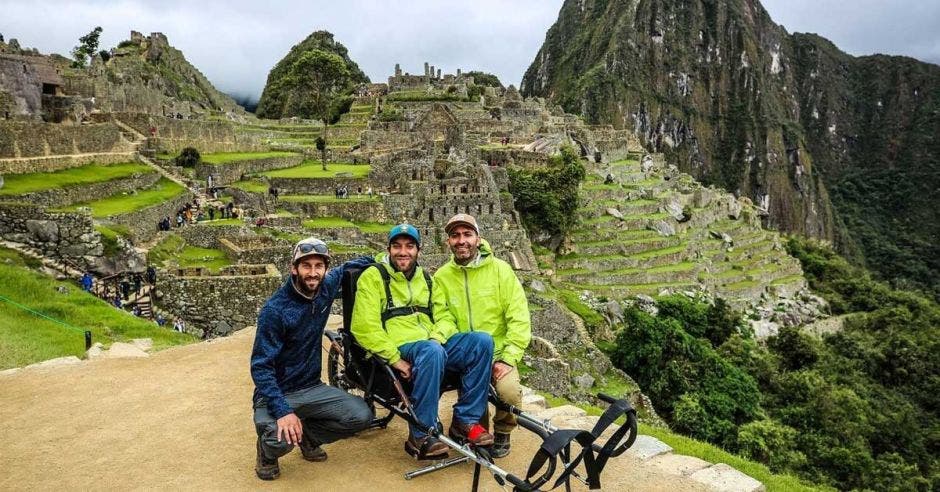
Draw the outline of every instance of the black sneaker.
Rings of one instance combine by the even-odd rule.
[[[448,457],[449,446],[432,436],[427,435],[421,438],[417,438],[412,435],[405,441],[404,448],[406,453],[419,460],[434,460],[443,459]]]
[[[300,445],[301,452],[304,459],[311,462],[321,462],[326,461],[328,457],[327,454],[317,443],[303,435]]]
[[[273,480],[279,477],[280,472],[277,458],[271,460],[265,456],[262,448],[261,437],[259,436],[257,441],[256,450],[256,473],[259,479],[266,480]]]
[[[502,458],[506,456],[510,453],[510,433],[505,433],[495,432],[494,443],[490,450],[490,455],[494,458]]]

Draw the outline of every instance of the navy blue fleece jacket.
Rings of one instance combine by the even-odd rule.
[[[272,417],[278,419],[293,411],[283,395],[321,384],[322,344],[323,331],[330,313],[330,307],[339,293],[343,273],[347,267],[364,266],[373,262],[372,257],[360,257],[330,270],[325,276],[314,299],[309,299],[299,294],[292,284],[292,277],[266,302],[259,314],[250,367],[252,378],[255,384],[253,399],[255,406],[266,404]]]

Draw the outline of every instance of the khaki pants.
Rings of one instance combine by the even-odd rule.
[[[514,368],[501,379],[495,383],[495,388],[499,399],[513,406],[520,407],[522,402],[522,391],[518,369]],[[500,410],[496,410],[493,419],[493,428],[496,433],[509,433],[517,426],[516,416],[508,412]],[[484,426],[488,427],[489,419],[491,412],[489,404],[483,419]]]

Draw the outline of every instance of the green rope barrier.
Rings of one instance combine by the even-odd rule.
[[[56,319],[27,307],[12,300],[3,296],[0,296],[0,301],[4,301],[9,303],[16,307],[35,315],[54,322],[62,325],[68,328],[76,330],[84,333],[86,330],[69,324],[61,320]]]

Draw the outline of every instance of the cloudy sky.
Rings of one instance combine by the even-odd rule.
[[[373,81],[384,81],[398,62],[404,71],[421,72],[424,60],[451,74],[458,68],[483,70],[497,74],[504,83],[518,84],[544,39],[545,33],[555,20],[563,0],[478,0],[467,2],[415,0],[409,1],[348,0],[341,2],[321,0],[208,0],[114,1],[92,0],[0,0],[0,32],[8,39],[17,37],[21,45],[66,55],[80,37],[98,25],[102,26],[101,48],[110,47],[127,38],[131,29],[146,33],[158,30],[222,91],[255,97],[259,96],[270,68],[295,44],[315,30],[330,30],[349,50],[351,56]],[[814,32],[827,37],[846,52],[858,55],[881,53],[905,55],[940,64],[940,2],[905,0],[766,0],[762,1],[776,22],[785,26],[789,32]]]

